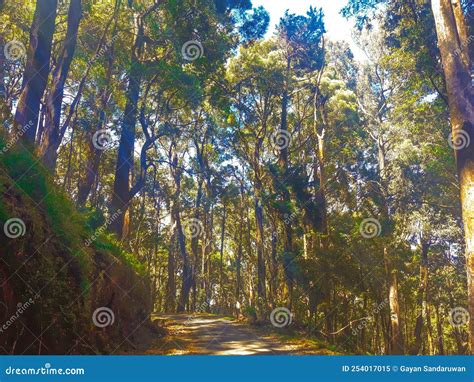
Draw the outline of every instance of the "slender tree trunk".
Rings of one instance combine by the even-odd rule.
[[[116,1],[114,16],[115,20],[112,32],[112,39],[108,53],[106,77],[104,86],[100,94],[100,109],[98,113],[98,122],[96,130],[89,129],[87,136],[88,141],[87,143],[88,151],[85,168],[85,175],[80,178],[78,187],[77,206],[84,206],[88,199],[94,183],[98,178],[98,173],[103,151],[98,149],[94,146],[93,137],[95,132],[103,129],[106,123],[106,114],[111,94],[110,93],[110,85],[112,77],[113,68],[113,64],[115,56],[115,45],[114,38],[117,32],[118,16],[120,5],[120,0]]]
[[[221,308],[222,308],[226,300],[224,292],[224,243],[225,239],[226,219],[226,206],[224,203],[223,208],[223,213],[221,226],[220,259],[219,282],[220,300],[220,304]]]
[[[198,252],[199,237],[198,235],[194,235],[191,240],[191,250],[193,257],[193,268],[192,272],[193,276],[192,287],[192,300],[193,310],[197,309],[196,308],[197,302],[197,291],[199,272],[199,250]],[[203,185],[203,179],[200,177],[198,181],[198,188],[196,198],[194,219],[200,220],[201,213],[200,212],[201,204],[203,193],[202,189]]]
[[[256,224],[257,258],[257,268],[258,282],[257,284],[258,304],[260,312],[259,313],[263,315],[264,313],[266,302],[266,285],[265,281],[266,273],[265,267],[264,248],[264,234],[263,211],[263,207],[259,195],[260,195],[261,187],[256,185],[256,195],[254,201],[254,208]]]
[[[431,310],[428,301],[428,297],[427,299],[426,312],[426,316],[427,336],[427,345],[426,354],[431,355],[435,354],[434,353],[433,338],[433,329],[431,321]]]
[[[214,238],[214,207],[212,204],[210,207],[210,215],[209,238],[209,245],[207,249],[207,260],[206,265],[207,263],[206,286],[206,294],[207,300],[210,304],[213,294],[213,285],[211,280],[212,268],[212,255],[214,244],[213,242]]]
[[[210,303],[212,289],[210,277],[211,269],[211,257],[213,242],[213,221],[214,217],[213,206],[206,202],[204,205],[205,229],[205,239],[203,240],[202,251],[201,283],[202,285],[201,289],[204,291],[206,304]],[[212,201],[212,195],[210,190],[208,188],[207,193],[207,199]]]
[[[173,195],[172,208],[172,212],[173,218],[176,228],[177,242],[178,250],[182,259],[183,264],[182,275],[182,286],[179,300],[177,310],[178,313],[184,312],[189,306],[189,295],[192,284],[192,275],[191,266],[187,252],[186,246],[186,242],[181,220],[181,209],[180,205],[181,201],[181,188],[182,170],[179,163],[178,158],[176,153],[174,153],[172,164],[170,168],[175,184],[175,194]]]
[[[111,206],[113,211],[118,212],[119,216],[110,227],[116,233],[119,238],[123,239],[128,236],[130,219],[129,203],[132,197],[131,190],[130,179],[133,173],[134,163],[134,150],[137,118],[138,114],[138,103],[140,96],[141,84],[144,71],[140,64],[144,46],[145,35],[144,24],[144,20],[159,8],[162,2],[156,1],[142,13],[135,17],[136,27],[136,36],[132,50],[129,74],[129,78],[124,115],[116,165],[114,184]]]
[[[182,280],[182,287],[178,304],[177,313],[183,312],[189,308],[189,294],[191,289],[192,283],[192,276],[191,267],[187,253],[185,240],[185,236],[183,231],[179,209],[179,207],[175,209],[176,217],[176,224],[179,250],[182,258],[183,263]]]
[[[386,243],[383,249],[383,255],[387,285],[390,310],[391,338],[390,348],[392,354],[404,354],[404,340],[399,303],[398,280],[398,270],[393,267],[392,258]],[[382,186],[380,191],[383,197],[382,204],[383,202],[381,218],[385,220],[390,220],[388,202],[385,197],[388,186],[386,176],[386,155],[384,142],[380,133],[377,139],[378,162],[380,182]],[[389,240],[391,232],[385,234],[385,239]]]
[[[273,310],[275,307],[275,301],[277,300],[278,280],[278,274],[277,251],[277,243],[278,239],[277,234],[277,229],[274,227],[272,231],[271,240],[271,268],[270,289],[271,293],[270,294],[270,304]],[[293,302],[292,301],[291,297],[289,302]],[[291,304],[290,307],[291,310]]]
[[[384,352],[386,355],[390,354],[391,350],[391,346],[390,327],[390,318],[389,316],[387,321],[385,313],[381,313],[380,316],[380,321],[381,325],[384,344]]]
[[[68,11],[67,28],[66,36],[57,61],[57,64],[53,72],[50,91],[47,93],[45,103],[45,127],[42,135],[43,140],[40,144],[40,148],[44,163],[51,171],[55,170],[57,158],[57,151],[61,143],[64,133],[60,128],[61,116],[61,110],[63,99],[65,82],[66,82],[74,55],[77,43],[77,39],[80,21],[82,17],[82,0],[71,0]]]
[[[319,188],[316,194],[316,200],[321,217],[321,231],[322,235],[321,242],[321,248],[326,251],[328,247],[328,233],[329,235],[327,206],[326,185],[327,182],[326,175],[325,140],[326,128],[325,129],[324,107],[319,99],[319,94],[317,91],[314,96],[313,107],[313,128],[317,141],[317,150],[316,152],[317,164],[314,168],[318,170]],[[318,109],[322,118],[318,119]]]
[[[2,124],[8,120],[10,112],[9,107],[7,103],[7,97],[5,83],[5,74],[4,70],[5,66],[5,61],[4,48],[5,42],[4,37],[2,33],[0,33],[0,120]],[[3,2],[0,6],[0,15],[3,8]],[[0,132],[6,127],[4,126],[0,126]]]
[[[204,236],[202,241],[201,250],[201,269],[200,274],[201,272],[200,279],[200,288],[204,293],[204,298],[203,300],[207,302],[207,289],[206,276],[205,278],[206,272],[206,264],[207,254],[209,242],[209,204],[204,202],[203,208],[203,212]]]
[[[254,209],[256,229],[257,266],[257,284],[258,304],[259,314],[263,317],[265,314],[267,298],[266,297],[266,274],[264,242],[264,223],[262,199],[262,182],[259,165],[260,161],[260,150],[264,140],[259,138],[255,147],[253,160],[254,178]]]
[[[172,239],[171,245],[168,254],[168,278],[167,282],[165,308],[166,312],[175,312],[176,306],[176,291],[175,270],[175,266],[174,253],[176,245],[176,237],[174,233],[171,239]]]
[[[465,252],[467,267],[469,313],[471,318],[469,322],[470,336],[470,351],[474,355],[474,94],[471,76],[471,64],[469,56],[469,43],[466,23],[464,17],[460,0],[432,0],[432,8],[445,76],[451,120],[453,146],[456,148],[455,153],[460,189],[460,196],[465,238]]]
[[[241,226],[239,230],[239,240],[237,253],[236,264],[236,288],[235,292],[236,300],[236,306],[237,316],[239,316],[241,307],[240,296],[242,287],[241,276],[242,258],[243,246],[242,242],[243,238],[243,224],[241,224]]]
[[[71,130],[71,135],[69,145],[68,155],[67,166],[65,174],[63,180],[63,186],[62,184],[63,191],[66,190],[69,194],[70,190],[70,185],[72,166],[72,159],[74,152],[74,139],[76,134],[76,130],[74,124]]]
[[[285,87],[283,92],[281,109],[281,120],[280,129],[284,144],[279,149],[279,166],[281,170],[281,178],[279,180],[282,187],[283,205],[287,205],[291,198],[289,190],[286,186],[289,175],[289,166],[288,145],[290,142],[289,137],[288,122],[289,91],[291,75],[291,58],[289,55],[287,59]],[[283,244],[284,248],[283,263],[288,291],[288,300],[287,304],[289,309],[292,310],[294,284],[295,276],[293,271],[294,267],[293,236],[291,218],[292,210],[285,210],[280,213],[284,231]]]
[[[427,317],[427,305],[428,269],[428,257],[429,243],[422,241],[421,246],[420,276],[419,286],[417,299],[419,312],[416,320],[415,333],[414,332],[415,340],[414,348],[411,354],[426,354],[423,348],[423,340],[426,339],[426,331],[427,327],[426,323]]]
[[[244,220],[244,192],[243,187],[241,184],[240,193],[241,197],[240,210],[240,214],[239,233],[237,246],[236,271],[236,289],[235,293],[236,299],[236,304],[237,318],[240,314],[240,308],[241,306],[240,295],[242,287],[241,284],[241,268],[242,264],[243,244]]]
[[[437,339],[438,355],[444,355],[445,353],[444,346],[443,333],[442,322],[440,317],[439,306],[440,305],[435,305],[436,320],[437,334]]]
[[[167,270],[168,274],[166,288],[165,309],[167,313],[175,312],[176,308],[176,282],[175,278],[176,272],[175,262],[176,238],[176,228],[174,228],[174,231],[170,240],[170,247],[168,253],[168,259]],[[172,216],[172,227],[175,227],[174,220]]]
[[[388,252],[388,248],[385,246],[383,250],[384,254],[385,269],[387,277],[389,292],[390,320],[391,326],[391,354],[397,354],[399,355],[404,354],[404,341],[403,337],[402,324],[400,316],[397,273],[394,269]]]
[[[327,200],[326,193],[326,181],[327,183],[326,174],[325,149],[325,141],[324,132],[318,136],[318,147],[317,154],[319,173],[319,180],[320,184],[319,189],[317,195],[317,201],[321,215],[322,236],[321,241],[321,248],[325,251],[328,247],[328,236],[329,232],[328,225]]]
[[[27,56],[26,66],[23,78],[22,90],[18,102],[14,121],[15,129],[21,133],[24,128],[26,131],[22,137],[23,141],[33,147],[35,142],[40,104],[42,98],[46,87],[50,69],[50,62],[53,34],[54,34],[57,9],[57,0],[43,0],[36,2],[36,8],[30,32],[30,43]]]
[[[133,170],[134,162],[134,149],[139,98],[143,71],[139,64],[143,48],[144,30],[143,22],[141,17],[137,17],[137,34],[132,51],[130,73],[122,129],[118,151],[112,200],[112,210],[119,212],[119,216],[114,222],[111,227],[120,239],[126,238],[129,233],[129,210],[127,206],[130,198],[130,178]]]
[[[252,237],[251,233],[252,229],[251,221],[250,216],[250,209],[248,206],[246,209],[247,222],[246,227],[246,246],[247,256],[250,260],[254,258],[253,254]],[[253,277],[249,277],[248,282],[249,294],[248,292],[249,302],[249,306],[254,306],[254,288]],[[252,268],[252,264],[250,261],[249,268],[250,268],[249,275],[254,274],[251,272]]]

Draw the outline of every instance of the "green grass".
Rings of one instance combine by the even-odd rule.
[[[79,212],[69,197],[57,187],[48,171],[33,153],[20,145],[15,145],[4,152],[0,151],[0,189],[3,193],[10,189],[9,193],[20,194],[25,205],[6,205],[2,197],[0,201],[0,219],[5,220],[21,213],[32,218],[34,227],[46,226],[45,230],[51,230],[55,237],[59,239],[65,250],[78,261],[85,279],[90,269],[91,249],[85,245],[86,240],[92,237],[95,233],[94,224],[90,224],[93,212],[87,210]],[[144,272],[144,267],[134,256],[123,249],[112,233],[102,232],[92,244],[90,248],[104,251],[119,259],[140,274]],[[3,134],[0,134],[0,150],[6,146],[6,140]],[[87,289],[88,283],[84,279],[83,288]]]
[[[136,272],[140,274],[144,274],[145,268],[143,264],[138,261],[134,255],[128,252],[121,247],[118,241],[113,234],[109,233],[103,233],[94,241],[92,245],[97,249],[103,250],[109,252],[115,257],[121,260],[126,264],[133,268]]]

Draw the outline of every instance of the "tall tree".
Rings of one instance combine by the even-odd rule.
[[[132,197],[130,179],[134,163],[134,150],[137,118],[138,114],[138,105],[143,74],[143,70],[141,66],[141,61],[143,52],[145,36],[145,19],[158,9],[160,2],[158,1],[141,13],[135,15],[135,38],[132,49],[131,55],[126,102],[118,152],[115,175],[114,186],[112,198],[112,210],[119,212],[119,217],[114,222],[112,228],[119,238],[124,238],[128,235],[129,231],[130,212],[127,206]]]
[[[55,68],[52,74],[52,82],[49,90],[45,98],[45,125],[40,146],[41,152],[43,156],[43,161],[50,170],[54,171],[56,165],[57,155],[57,151],[64,135],[65,131],[60,128],[61,116],[61,109],[63,101],[64,92],[64,88],[75,52],[80,21],[82,17],[82,0],[71,0],[69,7],[67,18],[67,29],[64,41],[59,54]]]
[[[286,64],[284,84],[281,99],[281,117],[279,129],[276,133],[276,140],[280,139],[282,144],[278,146],[279,153],[278,164],[280,169],[277,181],[282,194],[280,206],[287,206],[291,205],[290,185],[292,184],[292,173],[295,169],[290,169],[288,150],[291,143],[291,133],[288,126],[288,110],[290,98],[290,93],[294,88],[291,84],[295,71],[299,79],[306,75],[311,76],[316,72],[322,69],[324,60],[324,42],[323,37],[325,30],[322,11],[311,7],[305,16],[298,16],[287,11],[285,15],[281,20],[278,28],[279,40],[282,45],[283,58]],[[284,246],[285,270],[289,292],[289,305],[291,309],[293,298],[293,289],[296,276],[293,271],[295,259],[292,235],[292,225],[289,217],[294,212],[289,208],[281,208],[280,216],[284,229]],[[315,77],[320,78],[320,74]]]
[[[459,180],[465,241],[465,254],[467,267],[469,312],[471,317],[470,324],[470,352],[474,354],[474,294],[474,143],[474,92],[471,76],[471,63],[469,51],[468,29],[464,16],[461,1],[432,0],[432,7],[446,82],[452,130],[452,140],[455,151],[457,169]]]
[[[57,11],[57,0],[36,1],[36,9],[30,31],[30,43],[27,55],[26,67],[23,76],[23,81],[21,94],[19,98],[14,121],[15,125],[15,129],[20,131],[26,126],[31,126],[26,131],[24,135],[24,139],[31,147],[35,143],[40,105],[49,77],[51,51]]]

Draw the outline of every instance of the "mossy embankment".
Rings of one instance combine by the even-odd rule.
[[[110,353],[133,345],[136,337],[147,326],[151,307],[147,277],[139,263],[119,245],[106,230],[106,221],[99,212],[79,213],[73,203],[52,180],[48,172],[40,163],[37,157],[19,145],[9,146],[4,138],[0,137],[0,339],[0,353],[29,354],[79,354]],[[109,316],[99,315],[104,310]],[[101,328],[103,322],[109,324]]]

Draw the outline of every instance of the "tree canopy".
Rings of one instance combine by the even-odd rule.
[[[271,19],[265,7],[255,7],[250,0],[80,0],[8,1],[0,2],[0,186],[0,217],[4,227],[4,260],[0,267],[0,302],[6,318],[16,314],[18,302],[36,301],[9,330],[0,333],[1,348],[10,353],[37,352],[68,353],[114,352],[133,325],[150,325],[150,313],[221,314],[319,341],[334,352],[365,354],[467,354],[474,350],[474,255],[473,242],[474,122],[470,56],[471,2],[453,1],[350,0],[340,13],[355,22],[354,41],[363,57],[356,59],[347,41],[334,41],[327,34],[323,9],[311,6],[304,15],[285,11],[272,35],[267,33]],[[102,308],[111,318],[124,317],[111,332],[102,331],[92,318]],[[25,327],[45,341],[32,341]],[[282,313],[283,325],[274,319]]]

